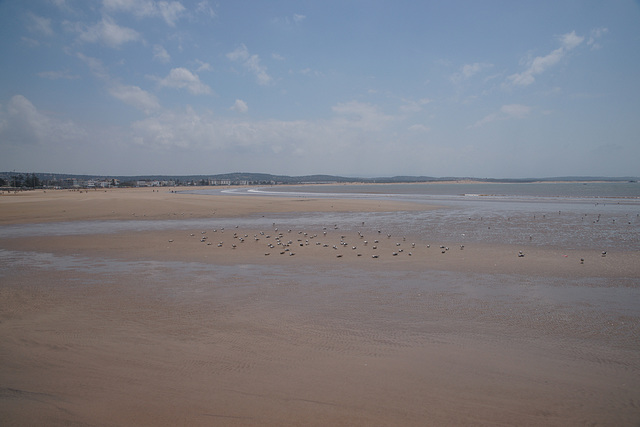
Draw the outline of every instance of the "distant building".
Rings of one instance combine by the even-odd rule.
[[[81,183],[78,179],[74,178],[64,178],[61,182],[61,187],[64,188],[70,189],[71,188],[79,188],[81,187]]]

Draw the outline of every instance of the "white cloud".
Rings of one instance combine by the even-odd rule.
[[[138,109],[148,114],[160,108],[158,100],[154,95],[147,92],[137,86],[131,86],[119,84],[114,84],[109,90],[110,94],[121,101]]]
[[[87,26],[78,22],[70,28],[79,33],[79,39],[82,41],[92,43],[100,42],[112,48],[117,48],[128,42],[141,40],[141,35],[133,29],[119,26],[110,16],[103,16],[101,21],[92,26]]]
[[[163,46],[156,44],[153,48],[153,58],[163,63],[167,63],[170,62],[171,58],[169,54]]]
[[[485,70],[492,68],[494,64],[486,63],[475,63],[471,64],[466,64],[462,66],[460,70],[452,75],[449,79],[454,83],[459,83],[470,78],[476,74]]]
[[[509,118],[523,118],[528,115],[531,111],[531,107],[519,104],[511,104],[507,105],[503,105],[500,110],[503,113]]]
[[[66,11],[71,11],[71,10],[70,6],[66,3],[66,0],[50,0],[50,2],[57,6],[59,8]]]
[[[415,125],[411,125],[408,129],[409,131],[421,133],[429,132],[430,130],[430,128],[422,124],[413,124]]]
[[[503,105],[498,112],[491,113],[475,123],[471,128],[479,127],[492,122],[497,121],[513,119],[522,119],[529,115],[531,111],[531,107],[519,104],[509,104],[507,105]]]
[[[172,88],[186,88],[191,93],[195,95],[212,93],[211,87],[201,82],[198,76],[185,68],[173,68],[169,73],[168,76],[162,79],[157,79],[160,85],[160,86]]]
[[[207,14],[208,16],[212,18],[216,16],[214,9],[210,6],[208,1],[204,0],[199,2],[196,8],[196,13],[201,14]]]
[[[251,55],[246,46],[243,44],[231,52],[227,53],[227,58],[232,61],[242,61],[244,67],[256,77],[258,84],[263,85],[269,85],[272,81],[272,77],[267,72],[267,68],[261,64],[259,56],[256,54]]]
[[[71,121],[61,121],[40,112],[24,95],[14,95],[7,105],[6,110],[0,107],[0,140],[0,144],[5,143],[13,145],[21,145],[48,144],[69,141],[76,141],[87,136],[86,132]]]
[[[293,121],[271,120],[252,121],[228,119],[217,117],[210,113],[199,113],[190,108],[181,113],[168,111],[137,121],[132,125],[133,137],[137,144],[169,150],[176,148],[194,150],[225,150],[230,154],[247,149],[254,153],[285,153],[299,155],[314,153],[320,153],[331,161],[335,152],[354,153],[355,146],[361,148],[382,138],[379,131],[394,118],[382,114],[375,105],[366,104],[352,101],[338,104],[331,109],[338,115],[328,120],[301,120]],[[242,109],[247,105],[241,100],[237,100],[232,109]]]
[[[574,49],[576,47],[584,41],[584,37],[576,35],[575,31],[560,36],[560,39],[564,48],[568,50]]]
[[[490,123],[499,119],[499,117],[500,117],[498,113],[492,113],[477,121],[473,126],[472,124],[471,128],[480,127],[488,123]]]
[[[36,47],[40,45],[40,42],[34,39],[27,37],[22,36],[21,39],[21,41],[30,47]]]
[[[570,51],[582,43],[585,37],[577,36],[574,31],[563,35],[560,38],[562,46],[548,54],[544,56],[539,56],[530,61],[527,68],[524,72],[511,75],[507,79],[510,84],[518,86],[527,86],[535,82],[535,76],[541,74],[559,62]]]
[[[211,71],[212,69],[211,65],[210,64],[197,59],[195,61],[198,65],[198,69],[197,67],[196,72],[207,71]]]
[[[243,44],[240,45],[240,46],[233,51],[226,54],[227,58],[232,61],[245,60],[249,57],[249,53],[247,47]]]
[[[184,6],[180,2],[176,1],[169,2],[165,1],[159,1],[157,6],[161,15],[164,19],[167,24],[173,27],[180,16],[185,10]]]
[[[108,12],[124,12],[131,13],[137,17],[162,17],[169,26],[175,26],[176,22],[185,11],[185,7],[179,1],[163,1],[141,0],[103,0],[103,7]]]
[[[290,30],[301,24],[306,18],[306,15],[295,13],[293,15],[277,17],[272,18],[271,21],[272,23],[282,29],[286,30]]]
[[[409,113],[413,113],[422,111],[423,106],[431,102],[431,99],[424,98],[416,101],[412,100],[403,99],[404,104],[399,107],[401,111]]]
[[[591,48],[593,50],[599,49],[601,47],[599,43],[597,42],[602,36],[608,32],[607,28],[601,27],[603,28],[598,28],[594,29],[590,32],[590,36],[587,42],[587,43]]]
[[[107,71],[100,60],[96,58],[87,56],[81,53],[77,53],[76,56],[86,64],[94,75],[99,78],[104,80],[108,80],[109,76]]]
[[[314,70],[311,68],[307,67],[307,68],[302,69],[297,72],[299,74],[306,76],[315,77],[322,77],[325,75],[320,71]],[[289,74],[295,74],[296,72],[293,70],[289,70]]]
[[[237,112],[242,113],[247,113],[248,111],[248,107],[246,103],[242,100],[238,99],[237,98],[234,104],[230,109]]]
[[[103,81],[107,84],[109,94],[117,99],[142,111],[148,114],[160,108],[159,102],[156,97],[137,86],[124,85],[112,79],[100,60],[95,58],[89,57],[81,53],[77,53],[78,58],[87,64],[94,76]]]
[[[112,12],[117,12],[119,11],[131,13],[138,17],[152,16],[158,13],[155,2],[150,0],[103,0],[103,6],[105,10]]]
[[[380,112],[377,106],[371,104],[354,101],[343,103],[339,103],[332,107],[332,111],[347,119],[343,119],[342,124],[348,127],[355,127],[364,130],[378,130],[393,119],[393,117]]]
[[[29,12],[28,16],[29,18],[29,22],[26,27],[32,32],[39,33],[45,36],[53,36],[54,32],[51,26],[51,20],[34,14]]]

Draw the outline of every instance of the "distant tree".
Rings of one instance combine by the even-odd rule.
[[[35,173],[30,174],[32,175],[27,175],[24,181],[24,186],[31,188],[33,188],[40,187],[41,183],[40,184],[40,180],[35,174]]]
[[[11,186],[17,188],[23,187],[24,185],[24,176],[21,174],[17,175],[15,175],[11,176]]]
[[[7,182],[5,179],[1,178],[0,179],[0,187],[4,186],[8,183]]]

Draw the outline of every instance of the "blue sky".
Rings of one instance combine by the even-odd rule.
[[[117,175],[160,174],[212,174],[243,171],[293,175],[322,173],[364,177],[402,175],[463,176],[507,178],[585,175],[596,176],[640,176],[640,4],[636,1],[310,1],[0,0],[0,170]]]

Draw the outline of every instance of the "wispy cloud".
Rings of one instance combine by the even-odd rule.
[[[250,54],[247,48],[243,43],[237,48],[226,55],[228,59],[234,62],[238,61],[242,63],[244,67],[256,77],[258,84],[263,85],[269,85],[272,81],[272,77],[267,72],[267,68],[261,64],[260,57],[256,54]]]
[[[407,113],[413,113],[422,111],[424,105],[430,104],[431,100],[427,98],[423,98],[418,100],[403,99],[404,104],[400,106],[400,111]]]
[[[53,36],[54,32],[51,25],[51,20],[34,14],[30,12],[28,16],[29,23],[28,21],[27,27],[31,32],[38,33],[45,36]]]
[[[248,111],[248,107],[246,103],[242,100],[238,99],[237,98],[234,104],[230,109],[237,112],[242,113],[247,113]]]
[[[507,79],[507,84],[514,86],[528,86],[535,82],[535,76],[541,74],[562,60],[566,56],[568,52],[580,45],[584,41],[584,37],[576,35],[575,31],[565,34],[559,37],[561,46],[544,56],[538,56],[529,61],[526,70],[521,73],[511,74]]]
[[[356,101],[350,101],[343,103],[338,103],[332,107],[332,112],[339,114],[342,119],[344,124],[349,127],[359,128],[363,130],[374,130],[381,129],[387,123],[393,120],[393,116],[387,115],[381,112],[377,106],[368,103],[364,103]]]
[[[211,71],[212,69],[211,65],[210,64],[200,60],[196,59],[195,61],[198,65],[198,67],[196,70],[197,74],[198,73],[202,71]]]
[[[5,109],[0,106],[0,142],[11,144],[41,144],[54,142],[56,143],[79,140],[86,137],[86,132],[72,121],[61,121],[41,112],[23,95],[15,95],[10,100]]]
[[[327,120],[306,120],[286,121],[273,119],[269,120],[255,121],[226,119],[207,113],[200,113],[190,108],[183,112],[165,111],[135,122],[132,126],[135,142],[141,145],[167,149],[181,148],[236,151],[249,148],[254,152],[291,153],[301,153],[318,152],[327,159],[331,159],[335,150],[348,151],[363,144],[363,134],[368,134],[375,138],[380,130],[393,120],[393,116],[384,115],[377,106],[355,101],[335,104],[332,109],[336,116]],[[247,104],[237,99],[232,109],[240,112]],[[416,127],[416,131],[425,130]]]
[[[272,23],[280,27],[280,28],[289,29],[299,25],[306,19],[306,15],[295,13],[291,16],[286,16],[276,17],[271,20]]]
[[[204,0],[199,2],[196,8],[196,13],[201,14],[207,15],[212,18],[216,16],[216,11],[212,8],[207,0]]]
[[[88,66],[93,75],[103,80],[110,80],[108,72],[100,60],[96,58],[88,56],[79,52],[75,55]]]
[[[431,129],[427,126],[422,124],[416,124],[409,126],[408,130],[412,132],[423,133],[429,132],[430,130]]]
[[[104,66],[101,61],[95,58],[87,56],[81,53],[77,53],[77,57],[85,63],[95,77],[105,82],[107,86],[109,94],[115,98],[142,111],[147,115],[159,109],[160,105],[158,99],[152,94],[144,90],[137,86],[125,85],[111,78],[107,70]]]
[[[172,69],[166,77],[161,79],[154,77],[158,82],[161,87],[178,88],[185,88],[192,94],[196,95],[213,93],[212,92],[211,88],[207,85],[201,82],[198,76],[185,68],[181,67]]]
[[[483,71],[487,70],[493,67],[493,64],[487,63],[481,63],[478,62],[470,64],[466,64],[460,68],[460,70],[452,75],[449,79],[454,83],[460,83]]]
[[[163,63],[167,63],[170,62],[171,58],[169,54],[164,47],[158,44],[157,44],[153,46],[153,58],[158,61]]]
[[[151,0],[103,0],[102,3],[105,10],[109,12],[126,12],[131,13],[138,17],[152,16],[157,14],[156,2]]]
[[[174,27],[177,21],[186,10],[182,3],[175,1],[132,0],[103,0],[103,6],[104,10],[110,13],[117,12],[126,12],[138,17],[162,17],[169,26]]]
[[[68,12],[72,10],[70,6],[67,4],[66,0],[50,0],[51,4],[52,3],[60,9]]]
[[[160,105],[158,99],[153,95],[137,86],[131,86],[119,84],[114,84],[109,89],[109,93],[114,97],[125,103],[134,107],[148,114],[159,109]]]
[[[531,107],[519,104],[508,104],[501,107],[499,111],[490,114],[481,119],[471,126],[473,128],[482,126],[492,122],[504,120],[515,119],[522,119],[528,116],[532,110]]]
[[[136,31],[130,28],[120,26],[110,17],[105,15],[100,22],[93,25],[88,25],[81,23],[66,23],[67,27],[79,34],[79,40],[83,42],[94,43],[99,42],[113,48],[118,48],[122,45],[129,42],[142,40],[142,36]]]
[[[174,1],[170,2],[164,1],[160,1],[157,5],[161,16],[163,17],[166,23],[172,27],[174,27],[176,22],[180,16],[185,10],[184,6],[180,2]]]
[[[588,40],[587,43],[591,48],[593,50],[599,49],[601,46],[598,42],[598,40],[608,32],[607,28],[601,27],[603,28],[599,28],[593,29],[590,33],[590,35]]]

